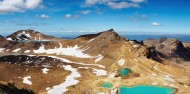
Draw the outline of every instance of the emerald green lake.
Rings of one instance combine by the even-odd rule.
[[[123,76],[127,76],[129,74],[130,70],[127,68],[123,68],[119,70],[120,75]]]
[[[145,85],[140,85],[136,86],[130,87],[122,86],[119,88],[119,94],[173,94],[175,91],[175,89],[168,87],[153,86]]]
[[[111,83],[107,82],[103,82],[101,85],[100,83],[100,87],[107,88],[112,88],[113,85]]]

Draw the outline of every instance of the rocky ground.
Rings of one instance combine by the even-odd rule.
[[[2,84],[10,83],[14,83],[19,88],[25,88],[30,89],[36,93],[41,94],[60,94],[64,92],[64,94],[116,94],[117,90],[121,85],[132,86],[143,84],[152,85],[171,87],[177,90],[176,94],[188,94],[190,91],[190,63],[189,61],[190,57],[189,49],[190,47],[188,43],[184,43],[178,40],[174,39],[170,39],[164,38],[157,40],[147,40],[142,43],[142,42],[127,40],[119,35],[111,29],[107,31],[101,32],[97,34],[83,35],[78,37],[74,39],[64,39],[56,38],[51,36],[47,36],[38,32],[31,30],[21,30],[11,35],[6,38],[0,37],[1,42],[0,47],[0,51],[1,55],[0,60],[0,80]],[[122,68],[129,68],[131,71],[129,75],[125,77],[121,77],[118,73],[118,70]],[[113,88],[109,89],[106,89],[99,86],[103,82],[109,82],[113,84]]]

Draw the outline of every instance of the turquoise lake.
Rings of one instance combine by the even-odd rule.
[[[127,68],[123,68],[119,70],[120,75],[123,76],[127,76],[129,74],[130,70]]]
[[[119,90],[119,94],[173,94],[175,91],[175,89],[168,87],[153,86],[145,85],[137,85],[139,86],[128,87],[124,86],[120,86]]]
[[[103,82],[101,85],[100,83],[100,87],[107,88],[112,88],[113,85],[111,83],[107,82]]]

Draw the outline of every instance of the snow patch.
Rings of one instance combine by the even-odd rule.
[[[31,38],[31,35],[30,34],[25,32],[24,30],[22,33],[17,34],[16,38],[21,40],[20,37],[24,35],[26,37],[28,37],[23,39],[25,40],[29,40],[26,38]]]
[[[108,78],[114,78],[117,72],[118,71],[116,71],[112,72],[111,74],[109,74]]]
[[[61,48],[62,48],[62,44],[60,43],[58,43],[60,47]]]
[[[30,53],[30,50],[27,50],[23,53]]]
[[[6,38],[7,40],[12,41],[13,41],[12,38]]]
[[[168,75],[164,75],[163,78],[165,81],[174,82],[176,82]]]
[[[0,48],[0,52],[4,52],[5,48]]]
[[[50,64],[45,64],[47,65],[42,65],[42,67],[51,67]]]
[[[69,47],[69,46],[66,48],[62,48],[62,44],[58,43],[60,44],[60,48],[49,49],[45,50],[44,45],[40,46],[41,47],[37,50],[34,50],[34,53],[41,54],[43,53],[50,54],[65,55],[77,57],[82,58],[91,58],[93,57],[88,54],[84,54],[83,51],[85,50],[81,50],[79,46],[78,48],[78,45],[76,45],[73,47]]]
[[[162,45],[165,45],[165,42],[163,42]]]
[[[112,89],[110,93],[111,94],[117,94],[117,89]]]
[[[134,47],[135,48],[141,47],[140,46],[136,44],[132,46]]]
[[[86,43],[92,42],[95,38],[91,39]]]
[[[77,70],[78,69],[73,68],[69,65],[65,66],[63,64],[64,69],[70,71],[71,71],[71,75],[67,76],[64,83],[63,83],[59,85],[53,86],[53,88],[48,90],[48,92],[46,93],[51,94],[62,94],[68,90],[67,87],[74,85],[76,85],[79,81],[74,78],[80,77],[81,77],[81,76]]]
[[[107,71],[101,69],[97,69],[93,68],[93,73],[95,73],[97,77],[98,76],[106,76],[107,75]]]
[[[133,41],[129,41],[129,43],[134,44],[136,43]]]
[[[14,50],[11,52],[17,52],[22,49],[20,48]]]
[[[95,60],[95,64],[96,63],[100,61],[104,58],[104,55],[103,57],[100,53]]]
[[[105,68],[105,66],[98,64],[89,64],[76,62],[73,62],[69,60],[64,58],[60,58],[55,56],[47,56],[49,57],[58,59],[64,62],[76,64],[84,65],[88,65],[97,66],[103,68]]]
[[[84,48],[83,51],[85,51],[91,48],[88,46]]]
[[[32,85],[32,82],[28,79],[31,79],[31,76],[27,76],[23,78],[23,83],[25,84]]]
[[[45,74],[48,74],[49,69],[48,68],[44,68],[43,70],[42,68],[42,72]]]
[[[121,59],[117,61],[118,65],[123,66],[125,63],[125,59]]]
[[[34,50],[33,49],[34,53],[41,54],[46,52],[45,47],[44,49],[44,45],[43,45],[41,46],[40,46],[38,50]]]

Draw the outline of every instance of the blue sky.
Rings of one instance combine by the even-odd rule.
[[[190,26],[190,5],[189,7],[190,1],[188,0],[0,0],[0,33],[1,35],[5,34],[9,34],[18,30],[23,29],[34,29],[44,33],[53,34],[64,33],[69,32],[73,33],[82,32],[95,32],[107,30],[112,28],[118,32],[127,32],[149,33],[153,33],[158,34],[162,33],[171,34],[189,34],[190,29],[189,24]]]

